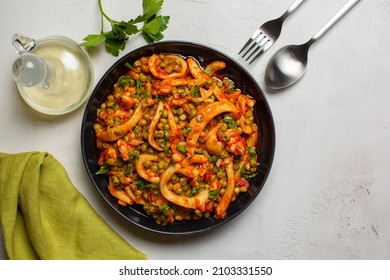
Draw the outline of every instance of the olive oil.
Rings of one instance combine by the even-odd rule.
[[[13,68],[14,78],[23,97],[27,103],[36,109],[42,112],[71,111],[68,109],[81,104],[86,98],[92,83],[92,71],[89,59],[79,46],[75,43],[70,44],[67,40],[57,38],[56,40],[47,40],[37,44],[31,53],[22,54],[15,62]]]

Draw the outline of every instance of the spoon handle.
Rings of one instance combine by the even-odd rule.
[[[313,43],[319,39],[321,37],[335,24],[354,6],[361,0],[349,0],[330,20],[314,35],[310,41]]]
[[[282,16],[283,20],[284,19],[286,18],[300,6],[304,0],[296,0],[290,7]]]

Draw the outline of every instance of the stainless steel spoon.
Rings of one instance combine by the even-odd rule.
[[[301,45],[289,45],[282,48],[273,55],[267,65],[265,73],[265,82],[268,87],[275,89],[279,89],[287,87],[298,81],[304,74],[307,66],[308,58],[308,52],[311,45],[321,37],[356,4],[361,0],[349,0],[309,41]]]

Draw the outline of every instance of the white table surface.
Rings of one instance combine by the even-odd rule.
[[[263,78],[266,64],[273,53],[286,44],[306,42],[347,0],[307,0],[285,23],[281,36],[275,45],[255,63],[250,66],[236,54],[247,39],[261,23],[280,16],[294,0],[230,0],[166,0],[161,14],[172,16],[168,28],[165,32],[165,40],[187,40],[209,45],[236,59],[250,71],[264,90],[275,119],[277,142],[273,167],[263,190],[253,203],[237,218],[222,227],[202,235],[187,237],[165,237],[144,231],[127,222],[118,215],[103,201],[90,180],[83,165],[80,146],[80,127],[85,104],[79,110],[61,117],[48,117],[34,112],[22,100],[11,77],[11,66],[17,55],[11,44],[12,34],[19,33],[35,38],[58,34],[80,41],[89,33],[99,33],[100,19],[96,0],[34,0],[3,1],[0,13],[0,85],[0,152],[15,153],[34,150],[51,152],[66,168],[72,181],[101,216],[125,239],[152,259],[390,259],[390,253],[390,82],[390,0],[363,0],[310,50],[308,70],[300,82],[284,91],[271,92],[265,87]],[[125,20],[136,16],[141,10],[141,1],[121,0],[102,0],[106,11],[112,18]],[[95,68],[95,84],[117,59],[100,48],[90,52]],[[121,56],[146,43],[138,34],[131,38]],[[6,258],[3,247],[0,252],[1,259]]]

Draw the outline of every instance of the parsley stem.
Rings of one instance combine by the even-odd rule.
[[[112,24],[118,23],[117,22],[113,20],[105,13],[103,9],[102,2],[101,0],[98,0],[99,6],[100,11],[102,16],[102,32],[103,30],[103,17],[107,19],[107,21],[108,21]]]

